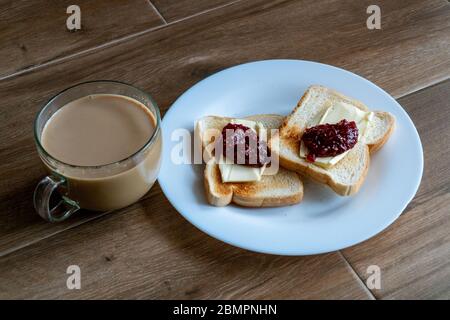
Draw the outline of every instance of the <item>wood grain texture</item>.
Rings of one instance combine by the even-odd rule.
[[[343,251],[344,255],[357,271],[361,278],[366,279],[368,275],[366,271],[369,265],[378,265],[381,269],[381,290],[373,290],[373,294],[378,298],[391,299],[437,299],[450,299],[450,291],[450,158],[450,104],[450,81],[445,82],[408,96],[399,101],[408,112],[417,127],[423,144],[425,164],[423,177],[419,192],[402,215],[393,225],[376,237],[361,244]]]
[[[197,0],[193,1],[189,0],[150,0],[167,21],[170,22],[181,19],[222,6],[237,1],[235,0]]]
[[[163,23],[155,11],[146,0],[133,0],[129,1],[113,0],[79,0],[75,3],[80,6],[82,29],[71,33],[66,26],[66,20],[69,16],[66,12],[67,7],[74,1],[34,0],[7,0],[0,2],[0,59],[0,77],[71,54],[96,46],[103,44],[109,41],[159,25]]]
[[[121,212],[73,229],[15,252],[0,259],[0,298],[69,299],[81,298],[186,299],[270,299],[284,298],[325,299],[370,299],[367,289],[358,282],[354,273],[337,253],[306,257],[285,257],[252,253],[225,244],[206,235],[185,221],[166,201],[157,186],[158,193]],[[81,290],[67,290],[67,266],[75,264],[81,268]]]
[[[400,3],[388,0],[383,7],[385,23],[382,32],[370,31],[365,28],[364,3],[357,4],[353,1],[324,2],[286,1],[269,3],[253,1],[238,3],[155,31],[116,45],[82,55],[74,59],[45,66],[10,79],[0,81],[0,93],[2,100],[0,119],[0,172],[3,178],[0,182],[0,255],[48,236],[79,222],[87,216],[76,217],[62,225],[47,225],[35,215],[32,206],[32,190],[44,173],[36,152],[32,133],[35,114],[48,98],[65,88],[79,82],[96,79],[113,79],[132,83],[145,90],[155,97],[163,111],[185,90],[208,75],[226,67],[251,60],[274,58],[292,58],[317,60],[349,69],[367,77],[395,95],[402,95],[419,87],[425,86],[449,75],[450,63],[448,51],[443,49],[449,42],[447,27],[450,22],[450,6],[444,1],[418,1]]]
[[[444,0],[381,1],[383,22],[381,31],[368,31],[365,25],[365,11],[370,1],[347,1],[242,1],[110,46],[100,48],[67,60],[49,64],[0,82],[0,133],[0,256],[0,274],[14,290],[8,288],[8,296],[48,297],[66,295],[59,291],[66,278],[60,275],[70,262],[71,252],[94,276],[87,283],[102,283],[103,289],[97,292],[101,296],[132,296],[153,297],[157,295],[152,289],[139,288],[142,282],[146,287],[158,281],[158,273],[151,273],[153,279],[145,278],[149,270],[164,271],[164,264],[173,259],[182,269],[185,263],[190,267],[166,276],[188,287],[189,280],[200,281],[195,267],[210,276],[209,281],[221,277],[236,284],[229,291],[224,283],[218,287],[230,297],[269,297],[269,290],[274,290],[279,297],[359,296],[359,289],[351,289],[347,296],[342,288],[351,285],[345,272],[340,283],[326,285],[320,281],[325,272],[319,268],[321,264],[336,266],[341,270],[342,261],[333,254],[320,258],[285,258],[254,255],[206,238],[177,216],[158,188],[154,188],[143,201],[129,208],[77,226],[96,215],[85,212],[62,224],[46,224],[34,213],[31,200],[33,188],[44,173],[35,150],[32,134],[32,125],[35,114],[47,99],[59,91],[78,82],[96,79],[115,79],[135,84],[153,95],[164,111],[185,90],[211,73],[236,64],[253,60],[275,58],[290,58],[316,60],[345,68],[365,76],[397,97],[448,77],[450,68],[449,41],[450,5]],[[248,293],[236,289],[243,278],[239,274],[241,255],[253,257],[248,262],[270,270],[250,284],[257,286],[260,281],[268,281],[261,291]],[[107,263],[95,252],[100,245],[102,254],[107,255],[116,247],[122,263],[111,271],[112,280],[102,280],[103,270],[98,263]],[[301,277],[292,282],[299,288],[285,285],[285,292],[276,292],[277,277],[267,280],[279,270],[286,270],[291,277],[300,271]],[[144,246],[159,252],[157,247],[168,247],[166,257],[149,256],[139,242],[144,239],[143,232],[151,239]],[[45,269],[54,260],[56,266],[46,280],[41,279]],[[160,297],[179,297],[183,294],[163,292]],[[151,223],[167,228],[163,233],[151,227]],[[16,269],[27,274],[23,279],[10,279],[18,276]],[[137,260],[133,260],[133,249],[139,250]],[[46,291],[41,286],[47,281],[51,284]],[[184,230],[191,230],[194,235],[190,239]],[[95,291],[86,291],[86,297],[95,295]],[[34,263],[25,263],[27,258],[36,259]],[[314,276],[308,280],[305,272],[310,272]],[[221,270],[217,275],[211,266]],[[214,259],[227,266],[222,268]],[[211,296],[221,296],[216,290]],[[207,291],[197,295],[207,297]],[[132,285],[138,287],[134,295]],[[132,277],[135,271],[141,276]],[[189,273],[197,276],[189,279]],[[26,246],[15,253],[10,252]],[[193,249],[194,254],[185,252]]]

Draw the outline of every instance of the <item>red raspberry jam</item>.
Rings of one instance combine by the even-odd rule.
[[[301,139],[308,149],[309,153],[306,158],[308,162],[314,162],[317,157],[333,157],[343,153],[353,148],[356,144],[358,140],[358,129],[354,121],[347,121],[345,119],[336,124],[322,124],[306,129]]]
[[[244,125],[228,123],[223,129],[221,138],[223,145],[223,155],[228,158],[226,154],[234,154],[233,163],[238,164],[253,165],[251,166],[261,167],[270,162],[270,152],[265,141],[260,140],[255,131]],[[244,152],[243,156],[238,157],[238,152]],[[241,163],[243,159],[245,162]],[[239,158],[240,162],[237,162]]]

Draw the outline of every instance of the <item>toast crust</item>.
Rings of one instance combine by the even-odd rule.
[[[233,191],[232,186],[217,182],[221,179],[219,171],[218,173],[218,166],[214,166],[217,168],[209,168],[208,165],[205,167],[204,178],[204,185],[206,192],[207,199],[209,203],[215,206],[226,206],[232,202],[233,195]]]
[[[221,180],[221,176],[219,168],[217,164],[212,161],[205,166],[204,182],[207,198],[209,203],[215,206],[225,206],[231,203],[246,207],[276,207],[296,204],[302,201],[303,195],[303,185],[299,179],[299,186],[297,192],[292,194],[280,196],[263,196],[257,193],[267,188],[267,184],[263,180],[259,182],[231,183],[223,183]],[[268,176],[265,176],[261,179],[272,179]],[[289,172],[288,174],[298,174]],[[288,171],[280,168],[281,170]]]
[[[394,116],[387,112],[381,112],[379,113],[384,115],[388,122],[388,129],[386,133],[379,140],[374,143],[370,144],[368,144],[370,153],[372,154],[381,149],[391,136],[395,129],[395,120]]]

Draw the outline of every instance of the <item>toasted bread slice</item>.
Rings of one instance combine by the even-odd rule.
[[[210,204],[217,206],[226,206],[232,202],[242,206],[251,207],[269,207],[284,206],[299,203],[303,197],[303,184],[299,177],[295,172],[289,171],[281,167],[276,175],[264,175],[260,181],[256,182],[230,183],[222,183],[221,176],[218,165],[212,160],[206,164],[204,176],[204,181],[207,199]]]
[[[216,206],[225,206],[233,202],[239,205],[249,207],[269,207],[290,205],[298,203],[303,199],[303,184],[297,173],[280,168],[276,174],[272,175],[263,175],[260,181],[255,182],[227,183],[223,183],[218,165],[215,160],[212,150],[208,148],[214,140],[212,136],[207,134],[207,129],[217,129],[220,133],[222,129],[232,118],[221,117],[217,116],[208,116],[199,120],[196,125],[195,133],[202,145],[202,150],[206,150],[205,157],[206,167],[204,173],[204,182],[206,194],[209,203]],[[243,119],[261,122],[269,134],[271,129],[277,129],[281,124],[284,117],[277,115],[255,115]]]
[[[300,140],[304,130],[321,117],[330,103],[339,102],[345,102],[365,111],[369,111],[367,107],[359,101],[349,98],[335,91],[322,86],[313,85],[307,90],[292,113],[286,118],[280,128],[279,135],[272,137],[270,144],[278,144],[279,160],[282,166],[308,177],[320,183],[327,184],[339,195],[348,196],[358,192],[366,177],[370,161],[370,152],[374,152],[383,146],[393,131],[395,122],[394,116],[387,112],[374,112],[374,118],[369,125],[370,129],[367,137],[359,141],[342,160],[332,167],[325,169],[307,161],[299,156]]]

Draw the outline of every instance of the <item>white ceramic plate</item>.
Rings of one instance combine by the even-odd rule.
[[[319,63],[294,60],[269,60],[244,64],[227,69],[208,77],[191,88],[180,97],[167,112],[162,122],[164,143],[162,168],[159,177],[161,188],[173,206],[191,223],[209,235],[232,245],[258,252],[286,255],[305,255],[329,252],[357,244],[377,234],[396,220],[416,193],[422,176],[423,168],[423,152],[419,136],[413,123],[401,106],[386,92],[368,80],[342,69]],[[396,129],[386,145],[372,157],[368,175],[363,186],[357,195],[349,197],[340,197],[326,187],[305,180],[304,199],[300,204],[278,208],[245,208],[232,205],[218,208],[208,204],[204,195],[203,178],[204,165],[185,164],[177,165],[171,161],[171,150],[181,142],[170,138],[175,129],[184,128],[192,132],[196,119],[208,115],[219,115],[237,117],[266,113],[289,114],[309,85],[320,84],[337,90],[366,104],[372,110],[390,111],[396,118]]]

